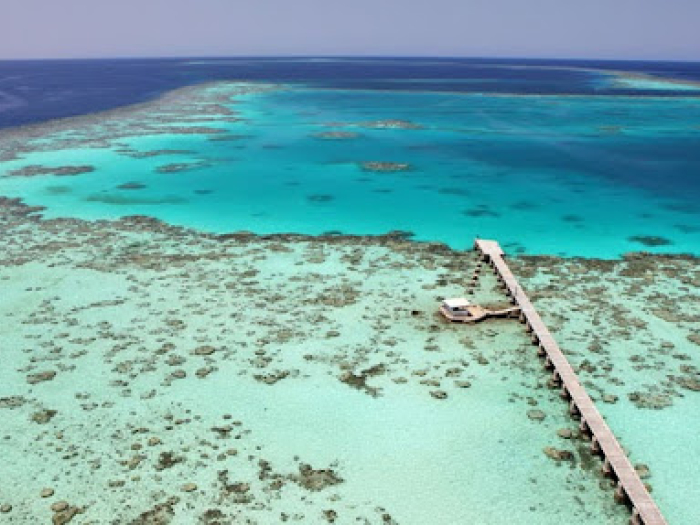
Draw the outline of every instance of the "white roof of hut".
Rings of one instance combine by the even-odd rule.
[[[453,298],[449,299],[444,299],[444,305],[451,309],[460,308],[464,308],[471,305],[471,304],[467,299],[463,298]]]

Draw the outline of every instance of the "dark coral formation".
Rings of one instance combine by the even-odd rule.
[[[359,138],[361,136],[359,133],[346,131],[326,131],[313,134],[312,137],[317,139],[324,140],[350,140]]]
[[[133,182],[128,182],[117,186],[117,189],[126,190],[138,190],[146,188],[146,185],[143,183],[132,181]]]
[[[332,201],[336,198],[332,195],[326,194],[313,194],[306,197],[309,202],[316,203],[327,203]]]
[[[395,119],[387,119],[385,120],[371,121],[359,123],[358,126],[371,129],[393,129],[416,130],[423,129],[422,125],[410,121]]]
[[[376,397],[380,394],[381,389],[367,384],[369,378],[381,375],[386,372],[384,365],[379,364],[360,371],[358,373],[348,370],[344,371],[339,377],[340,381],[352,387],[365,392],[366,393],[371,396]]]
[[[629,238],[630,241],[638,243],[648,247],[654,247],[671,245],[672,241],[663,237],[658,236],[644,235],[636,235]]]
[[[156,167],[156,172],[164,174],[176,173],[201,169],[208,167],[211,164],[207,161],[200,161],[196,162],[190,162],[172,163]]]
[[[186,204],[188,199],[174,195],[168,195],[160,197],[149,197],[106,193],[97,193],[86,196],[84,201],[91,202],[98,202],[106,204],[126,206],[133,205],[141,205]],[[137,188],[129,188],[132,189],[139,189]]]
[[[368,161],[359,163],[362,170],[367,172],[388,173],[404,172],[409,171],[413,168],[409,163],[405,163],[382,161]]]
[[[310,464],[301,464],[299,467],[299,473],[289,477],[294,481],[308,490],[313,491],[320,491],[331,486],[336,485],[344,481],[333,469],[314,469]]]
[[[479,206],[481,207],[472,208],[465,210],[463,210],[462,214],[469,217],[500,217],[500,213],[496,212],[485,206]]]
[[[54,167],[38,165],[29,165],[22,168],[10,171],[5,174],[6,177],[31,177],[47,175],[62,176],[75,176],[95,171],[95,167],[90,165],[60,166]]]
[[[195,153],[189,150],[166,149],[143,151],[139,151],[128,148],[121,148],[116,151],[123,155],[138,159],[149,158],[160,156],[179,155],[190,155]]]

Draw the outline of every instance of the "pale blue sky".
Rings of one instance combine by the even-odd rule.
[[[257,0],[0,0],[0,59],[64,57],[266,55],[396,55],[612,58],[700,60],[700,0]]]

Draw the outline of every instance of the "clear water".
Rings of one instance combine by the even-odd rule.
[[[625,523],[629,513],[615,505],[580,449],[575,464],[557,464],[541,453],[544,446],[580,447],[555,433],[573,425],[557,395],[546,389],[540,368],[518,324],[483,325],[465,335],[463,329],[432,331],[430,318],[387,314],[387,302],[431,313],[440,297],[461,293],[473,259],[429,254],[418,263],[403,253],[364,245],[326,246],[312,241],[225,246],[198,236],[139,235],[117,223],[26,223],[0,234],[6,264],[2,266],[0,397],[24,395],[23,407],[3,407],[2,476],[17,480],[15,488],[0,487],[0,504],[12,502],[17,524],[50,517],[47,501],[37,496],[42,487],[53,486],[59,497],[87,507],[86,519],[128,521],[192,481],[201,489],[177,505],[178,524],[203,515],[221,489],[215,470],[225,467],[252,484],[256,500],[239,514],[265,523],[285,512],[322,524],[321,509],[337,508],[342,524],[360,517],[378,521],[385,506],[399,523],[503,523],[505,515],[529,523]],[[95,220],[141,214],[208,232],[379,234],[399,230],[412,239],[444,242],[461,250],[477,236],[497,238],[508,253],[616,258],[628,251],[700,254],[700,99],[696,91],[698,65],[438,60],[200,60],[181,61],[26,64],[0,64],[7,81],[0,96],[0,194],[45,207],[44,216]],[[643,283],[581,266],[575,258],[524,280],[563,347],[577,364],[588,357],[593,332],[604,329],[609,348],[598,366],[614,366],[627,385],[606,374],[585,376],[594,396],[612,392],[621,399],[601,409],[636,461],[650,464],[655,496],[671,523],[694,523],[698,516],[681,491],[698,494],[687,458],[700,452],[689,435],[697,428],[697,393],[667,383],[674,373],[694,374],[699,362],[692,338],[698,279],[693,262],[684,261],[674,279]],[[346,481],[330,490],[310,494],[288,480],[301,461],[337,469]],[[245,423],[238,456],[220,459],[219,443],[201,439],[230,412]],[[380,363],[388,369],[370,382],[383,390],[377,399],[337,381],[344,366],[359,369]],[[673,405],[654,412],[636,407],[626,396],[635,391],[675,390]],[[272,387],[256,379],[255,348],[271,356],[273,368],[291,373]],[[200,381],[191,347],[209,342],[224,348],[207,361],[217,372]],[[289,483],[280,494],[256,481],[258,460],[270,461]],[[94,171],[77,175],[12,176],[18,170],[89,165]],[[174,366],[152,350],[172,341],[187,378],[167,379]],[[663,322],[651,306],[660,301],[683,303],[683,321]],[[159,262],[176,253],[188,256],[159,271],[128,257],[143,250]],[[164,449],[187,456],[185,463],[163,471],[152,470]],[[151,100],[145,105],[63,122],[45,120]],[[646,326],[632,337],[618,311],[640,311]],[[323,306],[339,290],[351,290],[359,298],[335,309]],[[29,386],[25,375],[48,368],[59,371],[53,381]],[[500,300],[487,276],[474,298],[483,304]],[[141,426],[168,439],[153,448],[132,433]],[[173,99],[154,100],[168,89],[214,80]],[[167,414],[188,415],[197,416],[183,428],[163,429]],[[362,169],[366,162],[396,163],[409,169],[388,173]],[[392,120],[414,123],[417,129],[378,129],[366,123]],[[30,420],[41,408],[59,411],[48,425]],[[473,387],[459,388],[448,370],[456,366]],[[212,99],[236,112],[237,122],[210,108]],[[141,466],[124,467],[135,450],[146,450]],[[357,134],[334,141],[317,137],[328,131]],[[547,413],[542,423],[526,417],[533,406]],[[652,443],[647,437],[652,422],[664,426]],[[275,84],[276,89],[244,94],[240,90]],[[133,341],[117,353],[111,339]],[[443,401],[429,394],[436,387],[449,393]],[[173,317],[187,319],[185,329],[169,323]],[[636,74],[682,79],[679,84]],[[188,164],[190,169],[163,170],[172,164]],[[643,368],[632,351],[650,360]],[[101,492],[84,490],[92,482]]]
[[[4,174],[28,165],[93,165],[97,172],[73,177],[0,177],[0,193],[48,207],[47,215],[94,219],[137,213],[151,215],[176,224],[217,232],[247,230],[263,233],[275,232],[377,234],[395,230],[407,231],[418,240],[438,240],[457,248],[469,246],[475,236],[496,238],[513,253],[546,253],[566,256],[613,257],[631,251],[700,253],[700,175],[700,98],[499,95],[330,89],[288,86],[274,91],[238,96],[232,106],[245,122],[214,122],[214,126],[243,137],[238,140],[214,142],[206,135],[141,135],[123,138],[109,146],[87,151],[79,145],[53,152],[49,133],[42,151],[23,155],[21,159],[3,163]],[[375,161],[408,164],[408,171],[376,173],[362,170],[362,163]],[[362,123],[395,119],[417,124],[421,129],[367,129]],[[183,150],[190,152],[135,159],[119,152],[125,145],[134,151]],[[157,173],[160,165],[183,162],[203,164],[199,169],[167,174]],[[330,131],[357,132],[357,139],[321,140],[314,135]],[[135,192],[114,189],[125,182],[139,182],[146,187]],[[141,120],[155,119],[146,107],[138,113]]]
[[[13,504],[9,523],[27,524],[50,520],[49,504],[62,500],[86,509],[78,522],[131,523],[138,515],[176,495],[174,524],[197,522],[211,508],[224,513],[223,522],[277,523],[284,512],[293,522],[324,524],[323,510],[334,509],[340,523],[454,524],[463,523],[499,524],[513,517],[535,525],[627,523],[629,512],[615,502],[586,451],[586,442],[559,438],[556,430],[575,427],[556,391],[545,388],[546,377],[521,326],[516,320],[500,320],[471,327],[443,324],[435,331],[435,296],[455,293],[461,280],[444,271],[450,264],[473,268],[475,256],[383,247],[308,241],[259,241],[224,243],[190,234],[170,236],[77,222],[56,227],[49,224],[15,226],[12,238],[0,237],[4,257],[29,257],[35,261],[0,266],[3,300],[0,306],[1,361],[0,390],[2,474],[16,482],[0,488],[0,504]],[[302,463],[337,472],[344,482],[316,491],[305,489],[290,479]],[[493,275],[484,274],[472,299],[483,304],[504,304]],[[367,378],[367,390],[340,381],[344,371],[361,372],[377,365],[381,369]],[[249,483],[248,499],[239,502],[222,488],[222,470],[230,483]],[[549,445],[574,452],[574,461],[555,462],[542,452]],[[50,369],[57,373],[53,380],[31,385],[25,376]],[[193,350],[203,344],[216,347],[212,355],[198,356]],[[164,453],[180,459],[173,465],[159,469]],[[43,410],[56,411],[48,423],[34,421]],[[270,478],[261,477],[260,460],[270,464]],[[197,483],[197,491],[182,493],[184,483]],[[228,425],[234,431],[220,436],[213,429]],[[39,497],[46,486],[55,490],[53,498]],[[281,373],[278,381],[268,383],[258,378]],[[543,411],[542,421],[529,418],[531,410]],[[206,366],[211,372],[201,378],[196,371]],[[19,407],[10,403],[12,396],[21,396]]]

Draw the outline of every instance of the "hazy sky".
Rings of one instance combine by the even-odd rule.
[[[700,0],[306,0],[0,0],[0,59],[58,57],[266,55],[418,55],[670,59],[700,60]]]

